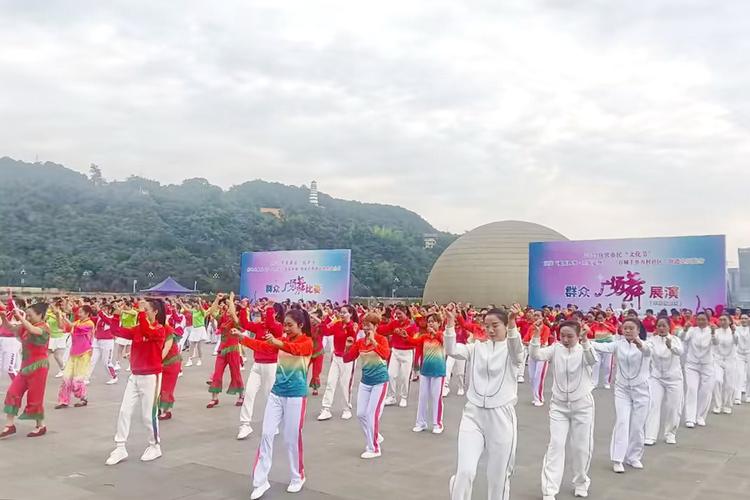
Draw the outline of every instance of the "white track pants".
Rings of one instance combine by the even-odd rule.
[[[544,386],[546,375],[548,368],[548,362],[535,360],[529,356],[528,361],[528,375],[532,393],[532,401],[543,403],[544,401]]]
[[[592,377],[595,387],[600,386],[600,379],[602,372],[604,375],[604,384],[608,385],[612,384],[613,368],[614,359],[612,353],[607,353],[599,352],[599,359],[592,369]]]
[[[628,462],[639,461],[643,458],[645,435],[645,426],[650,404],[649,387],[648,382],[643,384],[626,387],[616,384],[614,393],[615,399],[616,418],[611,441],[610,454],[612,462]]]
[[[333,355],[326,381],[326,386],[322,401],[322,407],[330,409],[333,405],[335,397],[336,389],[338,387],[345,400],[345,408],[350,409],[352,408],[351,400],[352,384],[355,366],[355,362],[344,363],[343,357]]]
[[[246,382],[244,401],[240,413],[240,425],[250,425],[252,420],[254,408],[255,399],[259,392],[263,396],[267,398],[275,381],[277,363],[260,363],[254,362]]]
[[[380,452],[379,437],[379,430],[380,420],[384,406],[384,402],[387,391],[387,383],[380,384],[372,386],[360,383],[358,392],[357,405],[357,416],[365,436],[365,447],[366,451],[375,452]]]
[[[391,357],[388,366],[388,372],[391,381],[388,388],[388,399],[408,399],[409,386],[414,354],[414,350],[398,349],[391,350]]]
[[[130,430],[132,414],[137,411],[144,426],[149,432],[148,442],[151,446],[160,443],[158,413],[158,401],[161,388],[161,374],[155,375],[135,375],[131,374],[128,379],[118,417],[115,441],[118,446],[125,446]]]
[[[664,421],[664,437],[670,437],[675,438],[677,430],[679,427],[683,406],[684,394],[684,384],[682,379],[672,380],[666,380],[653,377],[649,378],[650,396],[650,406],[646,425],[645,438],[652,441],[657,441],[662,417]]]
[[[449,355],[446,359],[446,368],[445,389],[449,387],[451,379],[455,375],[458,381],[458,387],[465,389],[466,387],[465,381],[466,361],[462,360],[457,360]]]
[[[428,424],[428,417],[430,406],[432,410],[430,424],[434,427],[443,427],[443,414],[442,391],[444,384],[445,377],[432,377],[420,375],[419,397],[416,422],[416,426],[420,427],[427,428]]]
[[[274,439],[277,431],[281,428],[286,446],[290,465],[291,481],[298,480],[305,478],[303,459],[303,444],[302,433],[307,401],[307,397],[281,397],[270,393],[264,414],[262,434],[253,469],[253,486],[258,487],[266,483],[272,464]]]
[[[20,369],[21,361],[21,343],[16,337],[0,337],[0,373],[6,373],[12,376],[16,375]]]
[[[684,417],[686,422],[695,423],[699,420],[705,421],[710,406],[715,377],[713,364],[694,365],[688,363],[685,367],[685,378],[686,388]]]
[[[93,373],[98,362],[101,360],[104,370],[109,378],[115,378],[116,374],[114,366],[114,339],[94,339],[92,347],[93,347],[90,370],[88,376],[89,379]]]
[[[750,354],[738,354],[737,369],[737,381],[735,395],[735,399],[739,400],[742,399],[742,393],[745,393],[746,397],[750,397]]]
[[[472,487],[482,452],[487,451],[487,466],[488,500],[508,500],[510,496],[510,479],[514,469],[517,440],[517,425],[515,409],[512,404],[492,409],[480,408],[468,401],[464,409],[459,429],[457,470],[451,493],[451,500],[472,500]]]
[[[552,398],[550,404],[550,439],[547,451],[544,457],[541,477],[542,491],[542,496],[556,496],[559,492],[563,477],[565,462],[566,442],[569,436],[572,458],[573,476],[572,480],[574,488],[583,488],[588,490],[590,483],[588,474],[593,453],[594,439],[595,406],[593,396],[590,394],[580,400],[572,402],[559,402]]]
[[[732,407],[736,389],[737,374],[736,371],[736,358],[729,358],[717,360],[715,368],[715,381],[713,395],[714,407],[717,409],[729,409]]]

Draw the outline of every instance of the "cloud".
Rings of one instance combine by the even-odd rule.
[[[92,161],[102,166],[107,177],[122,178],[134,173],[172,182],[199,175],[225,187],[258,177],[298,185],[317,178],[321,190],[337,197],[398,204],[418,212],[438,228],[461,232],[494,220],[509,218],[542,222],[573,238],[727,233],[730,259],[738,246],[750,246],[750,211],[746,207],[750,170],[745,164],[750,148],[750,104],[746,95],[750,73],[745,61],[750,39],[746,26],[750,5],[741,1],[655,0],[651,2],[493,1],[447,2],[268,2],[88,2],[34,1],[4,5],[0,31],[0,78],[4,83],[0,101],[0,153],[26,160],[53,160],[84,171]]]

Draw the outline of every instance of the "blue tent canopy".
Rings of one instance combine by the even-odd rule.
[[[172,295],[186,294],[197,293],[193,290],[191,290],[183,286],[170,277],[168,277],[160,283],[150,288],[140,291],[149,294]]]

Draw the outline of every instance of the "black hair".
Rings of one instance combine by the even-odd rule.
[[[306,335],[311,335],[311,326],[309,314],[303,309],[293,308],[286,312],[285,316],[293,320],[297,324],[301,327],[302,332]]]
[[[507,311],[497,308],[493,308],[486,312],[485,316],[489,316],[492,315],[498,317],[503,324],[507,326],[508,324],[508,315]]]
[[[570,320],[566,320],[561,322],[559,326],[559,330],[561,331],[563,327],[569,327],[574,329],[576,333],[576,334],[580,334],[581,330],[581,324],[577,321]]]
[[[279,323],[283,323],[284,318],[286,310],[285,306],[283,304],[279,303],[273,303],[273,308],[275,312],[275,317],[277,322]]]
[[[156,320],[159,324],[164,325],[166,324],[166,315],[164,302],[160,299],[152,298],[147,299],[147,301],[153,308],[156,312]]]
[[[654,313],[653,309],[647,309],[646,312],[646,314],[652,314]]]
[[[47,312],[48,308],[48,304],[43,302],[38,302],[30,306],[30,309],[43,318],[44,318]]]
[[[359,324],[359,317],[357,311],[353,306],[349,305],[344,305],[340,307],[340,310],[346,310],[350,313],[352,322]]]
[[[410,320],[411,318],[411,313],[409,309],[406,305],[402,304],[397,304],[394,308],[395,310],[399,310],[403,312]]]

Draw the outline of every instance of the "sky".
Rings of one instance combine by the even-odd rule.
[[[226,188],[255,178],[297,185],[317,180],[321,191],[336,197],[400,205],[418,213],[438,229],[460,233],[494,220],[515,219],[546,224],[572,239],[726,233],[729,263],[737,262],[736,247],[750,247],[750,64],[750,1],[668,0],[630,1],[594,0],[334,1],[119,1],[0,0],[0,155],[28,161],[53,161],[84,172],[96,162],[108,179],[121,179],[133,174],[171,183],[198,176]]]

